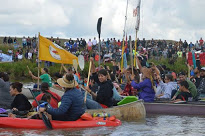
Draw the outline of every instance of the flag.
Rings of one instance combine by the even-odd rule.
[[[133,15],[134,17],[137,16],[137,19],[136,22],[137,20],[136,25],[135,29],[138,30],[139,30],[140,20],[140,8],[141,0],[139,0],[138,3],[137,7],[135,7],[137,8],[133,10]]]
[[[68,64],[73,64],[73,60],[76,59],[78,62],[78,58],[76,56],[69,52],[64,49],[58,45],[52,42],[46,38],[40,35],[39,36],[39,59],[41,60],[53,62],[57,63]]]

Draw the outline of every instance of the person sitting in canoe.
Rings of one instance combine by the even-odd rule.
[[[197,95],[201,98],[204,98],[205,96],[205,67],[202,67],[200,70],[200,80],[199,87],[197,89],[199,94]]]
[[[53,120],[70,121],[74,121],[80,118],[81,115],[85,113],[85,110],[83,106],[83,98],[82,94],[80,90],[76,89],[76,87],[78,84],[74,79],[74,78],[73,74],[67,74],[57,80],[57,82],[63,89],[65,92],[61,99],[61,104],[58,109],[57,107],[56,109],[49,106],[46,108],[39,108],[39,111],[42,112],[47,111],[49,115],[50,113],[51,115]]]
[[[160,91],[155,94],[157,94],[156,97],[158,98],[162,98],[162,99],[164,98],[171,99],[172,91],[177,89],[177,84],[178,83],[174,82],[173,77],[171,74],[166,74],[165,77],[165,84],[160,77],[161,76],[158,76],[158,80],[159,84],[158,84],[157,88],[160,87],[160,90],[157,91]]]
[[[110,77],[108,78],[109,75],[107,71],[108,70],[102,69],[100,70],[99,70],[97,75],[98,77],[98,79],[96,80],[98,84],[98,89],[97,93],[92,92],[90,88],[87,86],[85,87],[86,91],[88,91],[93,97],[96,101],[89,99],[86,100],[86,107],[89,109],[97,109],[111,107],[113,106],[113,85],[111,80],[110,79],[109,81]]]
[[[178,75],[179,79],[179,82],[186,81],[188,82],[189,86],[188,90],[191,92],[193,99],[193,100],[197,100],[198,99],[197,96],[197,91],[196,87],[192,81],[191,83],[191,81],[186,79],[186,74],[184,72],[180,72]],[[173,100],[175,100],[179,94],[181,92],[177,91],[175,94],[173,91],[174,95],[172,99]]]
[[[131,84],[131,79],[130,79],[132,72],[132,68],[127,68],[126,73],[125,71],[124,75],[126,79],[126,84],[124,89],[122,93],[120,94],[126,96],[136,95],[137,91],[137,90],[132,87]],[[137,70],[133,69],[134,74],[133,72],[134,76],[135,74],[135,78],[136,80],[134,81],[139,82],[139,78],[140,78],[138,73]]]
[[[11,104],[13,100],[13,98],[10,94],[9,92],[10,90],[10,85],[9,78],[8,74],[4,72],[0,72],[0,108],[9,109],[11,109]]]
[[[11,102],[11,106],[12,110],[17,111],[29,111],[32,107],[29,101],[28,102],[28,98],[25,95],[21,93],[22,91],[23,84],[18,82],[15,82],[11,84],[10,88],[10,92],[11,96],[15,96],[15,97],[12,103]]]
[[[146,102],[153,102],[154,100],[155,94],[153,82],[153,70],[150,68],[142,68],[138,58],[136,56],[137,63],[141,72],[142,72],[142,77],[143,81],[139,83],[136,83],[134,80],[134,75],[131,76],[131,81],[132,79],[131,86],[134,88],[138,90],[140,90],[142,91],[138,93],[139,97],[139,99],[143,99]]]
[[[32,72],[29,70],[29,74],[30,74],[32,78],[38,80],[39,79],[43,82],[47,82],[49,85],[49,87],[52,87],[52,83],[50,75],[48,73],[48,69],[46,68],[41,68],[41,73],[43,74],[39,77],[34,76]],[[35,87],[34,86],[34,88],[35,88]],[[37,88],[37,87],[36,86],[36,88]]]
[[[179,91],[180,89],[179,95],[177,96],[175,101],[173,102],[184,101],[188,101],[189,97],[190,98],[192,99],[192,95],[188,88],[189,88],[189,85],[187,81],[181,81],[179,87]]]
[[[44,93],[39,101],[40,107],[44,107],[49,105],[50,107],[51,105],[50,106],[51,103],[51,98],[52,100],[51,94],[47,93]],[[29,112],[27,115],[27,118],[32,119],[42,119],[42,114],[39,113],[41,112]],[[49,120],[53,120],[52,119],[51,115],[46,112],[44,112],[49,119]],[[38,106],[37,111],[38,111],[39,107]],[[14,117],[13,115],[12,117]]]
[[[51,96],[51,102],[50,103],[51,107],[56,108],[58,108],[58,102],[60,102],[61,98],[59,95],[49,90],[49,86],[47,82],[43,82],[41,85],[41,89],[42,93],[37,96],[36,99],[38,101],[40,101],[44,95],[45,94],[50,94]],[[34,100],[32,104],[33,108],[37,107],[37,104],[35,100]]]

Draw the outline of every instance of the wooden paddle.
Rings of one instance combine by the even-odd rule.
[[[27,67],[28,71],[31,71],[29,67],[28,68],[28,64]],[[32,77],[32,79],[34,83],[34,79]]]
[[[78,73],[77,69],[78,67],[77,60],[75,59],[73,59],[73,66],[76,72],[77,73]]]
[[[44,123],[48,129],[53,129],[52,125],[50,121],[46,115],[42,112],[41,111],[42,117],[42,119]],[[29,87],[29,89],[32,95],[38,106],[40,105],[38,101],[37,101],[33,92]]]
[[[86,86],[89,86],[89,82],[91,69],[92,61],[90,61],[89,66],[88,78]],[[87,95],[87,91],[85,92],[84,103],[86,103]]]
[[[78,57],[78,63],[81,70],[83,71],[84,67],[84,63],[85,65],[84,60],[84,56],[80,55]]]

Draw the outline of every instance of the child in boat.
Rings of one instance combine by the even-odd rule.
[[[23,84],[18,82],[15,82],[11,84],[10,87],[10,92],[11,96],[15,96],[15,97],[12,103],[11,102],[11,106],[12,110],[23,111],[29,111],[32,107],[26,96],[21,93],[22,91]]]
[[[40,105],[39,108],[41,107],[45,107],[50,106],[50,105],[52,98],[51,94],[45,93],[44,92],[43,96],[42,96],[40,101],[39,102]],[[28,118],[31,119],[41,119],[42,118],[42,114],[39,113],[41,112],[29,112],[27,115]],[[46,114],[49,119],[49,120],[53,120],[52,119],[51,115],[46,112],[44,112],[45,116]],[[37,109],[38,111],[38,108]]]
[[[37,96],[36,99],[37,101],[41,100],[45,93],[46,94],[50,94],[51,96],[51,100],[50,105],[54,108],[58,108],[58,102],[60,102],[61,98],[59,95],[49,90],[49,86],[47,82],[43,82],[41,85],[41,89],[42,93]],[[37,104],[35,100],[34,100],[32,104],[33,108],[37,107]]]
[[[174,102],[181,101],[188,101],[189,97],[190,98],[192,99],[192,95],[188,88],[189,88],[189,85],[187,81],[181,81],[179,86],[181,87],[179,87],[180,93],[179,94]]]

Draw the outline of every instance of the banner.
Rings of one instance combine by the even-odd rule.
[[[73,64],[73,59],[76,59],[78,62],[78,58],[76,56],[69,52],[64,49],[58,45],[52,42],[46,38],[40,35],[39,36],[39,59],[41,60],[48,61],[56,63],[69,64]]]

